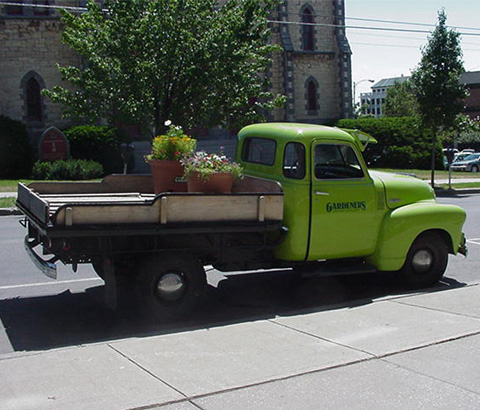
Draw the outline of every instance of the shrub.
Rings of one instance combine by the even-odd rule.
[[[4,116],[0,116],[0,178],[5,179],[10,179],[29,178],[31,171],[33,162],[32,155],[29,143],[29,138],[25,126],[19,121],[14,120]]]
[[[97,162],[89,160],[69,160],[65,161],[43,162],[38,161],[34,164],[33,173],[33,178],[39,180],[86,180],[95,179],[101,177],[104,173],[102,165]]]
[[[386,117],[384,118],[376,118],[344,119],[337,122],[337,126],[341,128],[359,129],[373,136],[379,142],[376,144],[370,144],[364,153],[366,162],[376,167],[430,169],[431,161],[431,132],[422,130],[420,122],[417,118],[411,117]],[[441,146],[439,142],[437,149],[436,162],[436,169],[443,169]]]
[[[123,172],[123,160],[121,154],[121,144],[130,142],[129,138],[117,128],[105,126],[76,126],[64,131],[70,145],[70,153],[72,158],[77,159],[92,160],[102,164],[105,174],[118,173]],[[133,162],[128,167],[133,169]]]

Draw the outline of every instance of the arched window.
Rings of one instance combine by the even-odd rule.
[[[302,9],[301,17],[302,23],[307,23],[302,25],[302,50],[313,51],[315,47],[314,40],[314,35],[315,33],[314,26],[310,25],[310,24],[314,23],[314,14],[312,9],[308,5]]]
[[[26,92],[27,119],[30,121],[41,121],[42,119],[41,92],[41,88],[37,80],[33,77],[27,81]]]
[[[306,91],[307,107],[307,111],[310,113],[316,113],[318,110],[318,83],[313,79],[308,79],[306,85]]]
[[[24,111],[24,120],[28,122],[41,122],[45,120],[45,109],[41,92],[45,88],[45,84],[41,76],[34,71],[30,71],[22,79],[20,86],[23,91]]]

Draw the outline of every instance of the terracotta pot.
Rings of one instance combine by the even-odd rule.
[[[217,193],[231,193],[232,187],[234,180],[233,176],[229,173],[217,173],[213,174],[205,181],[201,180],[198,173],[193,173],[188,179],[187,184],[188,192]]]
[[[187,192],[187,184],[183,177],[184,171],[183,165],[178,161],[150,160],[149,163],[151,167],[154,192],[156,194],[164,192]]]

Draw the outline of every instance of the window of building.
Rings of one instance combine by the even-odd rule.
[[[33,7],[33,12],[34,16],[48,16],[52,13],[50,13],[50,9],[47,7]],[[49,6],[51,1],[47,0],[34,0],[32,4],[36,6],[45,5],[45,6]]]
[[[24,121],[31,122],[43,122],[46,118],[46,109],[43,103],[43,99],[41,93],[42,89],[46,88],[45,84],[41,76],[34,71],[30,71],[22,78],[20,85],[22,92],[24,104],[23,106],[23,110]]]
[[[317,89],[317,84],[315,80],[311,79],[307,81],[307,111],[311,112],[315,112],[318,110]]]
[[[10,5],[12,4],[5,6],[5,10],[7,15],[12,16],[20,16],[24,14],[23,11],[23,6],[19,5]],[[9,3],[19,3],[19,4],[23,3],[23,0],[12,0],[14,1],[9,1]]]
[[[37,80],[33,77],[27,81],[26,90],[26,96],[27,118],[30,121],[42,121],[42,113],[41,92],[41,88]]]
[[[309,7],[305,7],[302,12],[301,17],[302,22],[307,24],[301,26],[302,28],[302,50],[313,51],[314,49],[314,26],[310,25],[310,24],[314,23],[314,17],[312,9]]]

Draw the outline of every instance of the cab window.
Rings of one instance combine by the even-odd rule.
[[[356,154],[351,146],[340,144],[320,144],[315,147],[315,168],[314,170],[316,179],[341,179],[364,178],[364,173]]]
[[[306,173],[305,164],[305,148],[303,144],[295,142],[291,142],[286,145],[284,153],[283,169],[283,173],[286,178],[297,179],[303,179]]]
[[[243,148],[242,157],[242,161],[271,166],[275,161],[276,141],[271,139],[263,138],[258,138],[254,137],[245,139]]]

